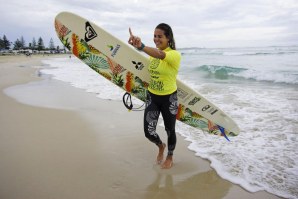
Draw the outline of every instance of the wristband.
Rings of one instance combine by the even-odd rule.
[[[142,51],[144,48],[145,46],[142,42],[141,47],[137,48],[138,50]]]

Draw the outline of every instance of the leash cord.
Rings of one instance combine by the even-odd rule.
[[[143,107],[145,103],[142,103],[144,104],[136,108],[133,108],[133,102],[132,104],[131,94],[127,92],[123,95],[123,103],[126,108],[130,111],[142,111],[146,109],[140,109]]]

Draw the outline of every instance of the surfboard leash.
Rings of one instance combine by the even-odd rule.
[[[218,125],[217,125],[222,134],[226,139],[228,141],[230,141],[228,137],[225,132],[225,129],[222,127]]]
[[[142,103],[144,104],[136,108],[133,108],[133,102],[132,104],[131,94],[127,92],[123,95],[123,103],[126,108],[130,111],[141,111],[145,110],[145,108],[141,109],[144,105],[146,103]]]

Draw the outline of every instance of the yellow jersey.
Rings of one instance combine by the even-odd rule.
[[[163,50],[166,54],[165,58],[163,60],[156,58],[150,57],[150,63],[148,68],[150,76],[150,80],[148,90],[152,93],[158,95],[166,95],[171,94],[178,89],[177,88],[176,80],[179,68],[180,67],[181,55],[179,52],[168,47],[164,50]]]

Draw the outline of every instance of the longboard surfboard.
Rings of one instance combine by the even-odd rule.
[[[60,12],[55,19],[55,27],[57,35],[65,47],[88,66],[113,83],[142,101],[146,101],[146,92],[150,76],[147,67],[149,64],[149,57],[147,57],[131,46],[117,38],[92,22],[77,15],[69,12]],[[177,120],[193,127],[197,128],[214,135],[235,136],[239,134],[240,130],[236,123],[225,113],[219,108],[196,91],[191,88],[177,78],[177,88],[179,106],[178,107]]]

